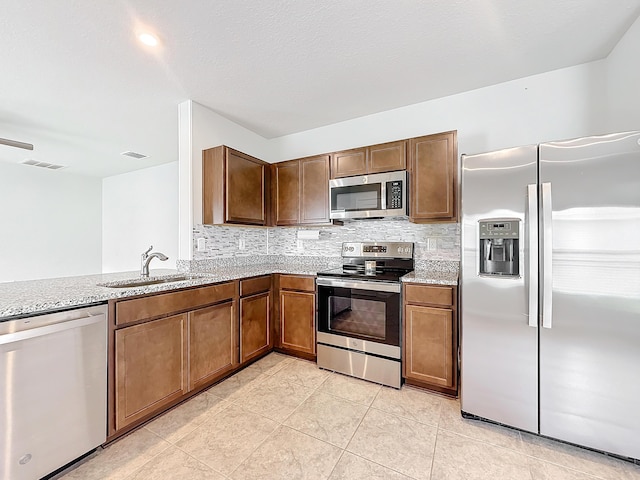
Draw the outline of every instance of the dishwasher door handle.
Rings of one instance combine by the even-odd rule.
[[[64,331],[89,325],[103,321],[105,317],[104,313],[97,315],[92,315],[68,321],[48,325],[31,329],[0,335],[0,345],[3,345],[25,340],[41,337],[47,335]]]

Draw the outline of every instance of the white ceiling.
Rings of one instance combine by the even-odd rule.
[[[125,1],[47,0],[4,0],[0,22],[0,136],[36,144],[33,152],[0,145],[0,160],[17,162],[27,158],[70,166],[66,171],[89,175],[106,176],[177,160],[177,104],[190,98],[268,139],[460,92],[606,57],[640,12],[640,0],[538,0],[530,2],[507,0],[222,0],[214,1],[136,0]],[[162,38],[162,47],[155,52],[138,44],[134,33],[143,26],[151,27]],[[126,149],[148,154],[149,159],[135,160],[118,155]]]

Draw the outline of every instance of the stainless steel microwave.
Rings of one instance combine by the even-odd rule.
[[[395,171],[391,172],[334,179],[329,181],[330,215],[332,219],[374,218],[394,216],[404,217],[408,215],[407,200],[407,171]]]

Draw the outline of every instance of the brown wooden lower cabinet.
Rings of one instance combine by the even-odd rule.
[[[278,346],[282,351],[307,358],[315,358],[316,350],[315,303],[316,303],[314,277],[308,276],[286,275],[280,275],[277,283],[279,287],[278,294],[279,327]]]
[[[194,311],[188,313],[189,349],[189,391],[207,383],[234,369],[238,363],[238,339],[235,302],[232,301]]]
[[[118,430],[153,412],[161,409],[187,392],[186,369],[186,343],[184,334],[187,318],[186,313],[158,320],[117,330],[115,334],[115,372],[116,382],[115,391],[116,415],[115,426]]]
[[[404,285],[404,295],[405,301],[404,310],[403,375],[406,383],[424,387],[454,396],[458,394],[458,369],[457,354],[458,340],[456,287],[409,284]]]
[[[271,347],[270,322],[270,311],[271,305],[270,298],[271,292],[268,291],[240,299],[240,362],[244,363],[267,352]]]
[[[109,363],[114,370],[110,374],[109,419],[109,441],[147,419],[186,398],[189,394],[203,388],[230,373],[239,366],[238,321],[237,301],[238,295],[238,282],[228,282],[217,285],[188,289],[112,302],[110,309],[112,316],[110,344],[112,349]],[[123,316],[131,322],[118,317],[119,312],[134,312],[136,304],[155,315],[142,319],[139,314]]]

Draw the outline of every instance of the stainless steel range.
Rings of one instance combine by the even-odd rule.
[[[401,383],[401,277],[414,269],[413,243],[361,242],[357,243],[344,243],[342,248],[343,266],[337,269],[318,273],[317,284],[318,311],[317,332],[317,361],[319,367],[399,388]]]

